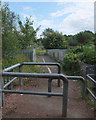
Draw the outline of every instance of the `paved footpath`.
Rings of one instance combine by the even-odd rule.
[[[29,95],[17,94],[10,94],[10,96],[5,97],[5,105],[3,108],[3,118],[61,118],[62,116],[62,97],[54,96],[53,96],[50,98],[46,96]],[[69,89],[68,96],[68,103],[67,114],[67,118],[94,118],[94,113],[93,111],[94,109],[86,104],[85,101],[80,98],[81,85],[76,81],[72,80],[70,81],[69,82],[69,86],[68,91]],[[23,87],[15,87],[16,90],[39,91],[47,92],[48,90],[48,79],[32,79],[30,77],[27,84],[22,86]],[[41,68],[43,72],[52,73],[57,73],[57,67],[47,66],[42,66],[42,68]],[[57,62],[50,58],[50,57],[45,55],[42,55],[38,57],[38,62]],[[57,87],[57,81],[55,80],[53,80],[52,85],[52,91],[55,92],[61,92],[63,91],[62,86],[62,82],[60,87]],[[62,70],[62,74],[64,74],[63,72]]]

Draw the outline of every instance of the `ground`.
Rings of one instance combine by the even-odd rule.
[[[10,94],[10,95],[5,97],[5,105],[2,110],[3,110],[3,118],[61,118],[62,116],[62,97],[57,96],[59,97],[53,96],[54,97],[42,96],[32,95],[14,94]],[[80,93],[81,89],[81,85],[78,81],[72,80],[70,81],[69,79],[68,97],[67,117],[68,118],[94,118],[94,111],[93,107],[89,106],[90,105],[86,104],[85,100],[82,100],[80,96],[82,95]],[[48,79],[32,79],[30,78],[26,84],[21,87],[19,86],[17,86],[13,89],[19,90],[36,91],[40,91],[47,92],[48,90]],[[51,57],[44,55],[42,55],[38,57],[38,61],[41,62],[57,62],[50,58]],[[57,80],[54,80],[52,84],[52,91],[55,92],[62,92],[62,82],[60,87],[57,87]],[[57,67],[49,67],[51,71],[51,72],[56,73],[57,71]],[[42,71],[47,72],[49,72],[47,66],[43,66],[45,67],[42,67]],[[63,70],[62,73],[63,74],[64,74]]]

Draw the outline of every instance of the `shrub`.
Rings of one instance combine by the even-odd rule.
[[[79,70],[79,66],[80,68],[79,64],[79,60],[77,54],[75,54],[71,52],[67,53],[64,57],[63,62],[63,69],[67,71],[67,73],[69,73],[72,75],[78,74]],[[68,71],[69,71],[70,72],[68,72]]]
[[[90,45],[86,45],[85,47],[84,45],[83,52],[79,53],[78,56],[81,61],[88,64],[96,64],[96,52],[94,46],[95,45],[88,46]]]

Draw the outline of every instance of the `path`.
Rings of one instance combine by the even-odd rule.
[[[5,100],[6,100],[6,103],[3,109],[3,117],[6,118],[61,118],[62,114],[62,97],[58,97],[54,96],[50,98],[49,98],[46,96],[28,95],[9,94],[11,95],[9,96],[7,96]],[[93,118],[94,116],[93,112],[93,108],[88,106],[85,102],[85,101],[80,99],[80,92],[81,88],[78,82],[74,81],[69,81],[69,88],[68,101],[67,118]],[[23,87],[17,87],[14,89],[21,90],[42,91],[47,92],[48,86],[48,80],[44,79],[35,79],[35,80],[30,78],[28,83],[27,84],[22,86]],[[45,72],[56,73],[58,68],[54,67],[45,66],[41,69]],[[39,62],[55,62],[54,60],[47,56],[43,55],[41,56],[39,56]],[[57,87],[57,83],[58,82],[54,81],[52,83],[52,91],[55,92],[62,92],[62,84],[61,87]],[[64,74],[63,71],[62,73]]]

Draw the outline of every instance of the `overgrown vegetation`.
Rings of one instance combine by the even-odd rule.
[[[80,71],[80,63],[83,62],[87,64],[92,64],[92,65],[96,64],[96,56],[95,45],[93,44],[86,44],[84,45],[75,47],[73,50],[72,48],[68,50],[70,51],[64,56],[63,65],[64,70],[69,74],[74,75],[78,75]]]
[[[83,51],[78,54],[80,60],[85,63],[90,64],[96,64],[96,54],[95,47],[92,43],[92,45],[87,45],[83,46]]]
[[[39,39],[42,43],[45,49],[62,49],[67,48],[68,44],[65,38],[66,37],[62,35],[64,34],[57,32],[59,31],[55,31],[49,28],[48,28],[44,30],[43,35],[42,33],[43,38]]]
[[[66,54],[65,55],[63,61],[63,68],[66,72],[68,75],[78,75],[79,73],[79,67],[80,69],[79,60],[77,54],[75,54],[71,52],[70,52]]]
[[[36,51],[36,55],[39,56],[41,52],[41,54],[46,54],[46,50],[44,49],[37,49]]]
[[[15,14],[14,12],[10,10],[8,3],[5,3],[2,7],[2,54],[3,66],[6,67],[10,66],[11,65],[21,61],[21,57],[25,57],[21,55],[19,55],[21,50],[29,48],[33,48],[37,42],[36,39],[36,33],[38,32],[39,28],[39,27],[35,30],[33,27],[33,22],[30,18],[26,18],[24,22],[21,21],[19,15]]]

